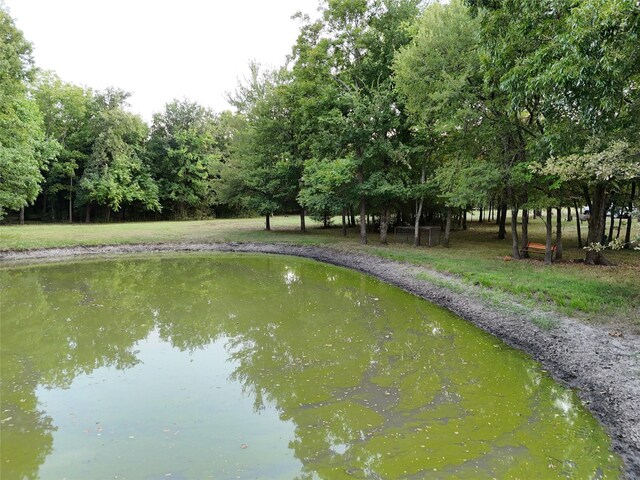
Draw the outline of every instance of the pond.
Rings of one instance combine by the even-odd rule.
[[[123,257],[2,268],[1,329],[1,479],[197,479],[214,478],[269,479],[576,478],[619,478],[622,461],[611,451],[610,439],[572,391],[557,384],[531,359],[447,311],[360,273],[303,259],[280,256],[208,253]]]

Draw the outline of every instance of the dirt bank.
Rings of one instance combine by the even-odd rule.
[[[586,405],[610,432],[615,449],[624,459],[628,478],[640,478],[640,337],[628,334],[621,337],[613,336],[604,328],[589,325],[564,317],[554,318],[554,329],[542,329],[532,321],[533,313],[506,313],[470,294],[456,292],[417,278],[421,273],[437,278],[446,278],[442,274],[425,268],[357,253],[340,251],[324,247],[313,247],[278,244],[227,243],[223,244],[169,244],[63,248],[18,252],[0,252],[0,262],[7,263],[38,260],[49,261],[62,260],[73,256],[170,251],[209,251],[254,252],[300,256],[354,269],[369,274],[446,308],[500,338],[513,347],[523,350],[542,363],[555,379],[568,386],[578,388],[580,396]]]

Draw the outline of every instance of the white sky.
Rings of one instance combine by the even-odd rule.
[[[33,45],[37,67],[54,71],[65,81],[98,89],[114,86],[132,92],[130,100],[132,110],[150,121],[152,113],[162,110],[165,103],[175,98],[188,98],[219,111],[226,109],[225,92],[234,91],[238,80],[247,74],[249,60],[256,60],[265,66],[276,67],[283,65],[297,37],[299,22],[290,18],[298,10],[315,16],[319,0],[3,0],[18,27]]]

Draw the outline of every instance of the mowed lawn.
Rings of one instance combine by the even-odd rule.
[[[640,252],[631,250],[608,252],[608,257],[616,263],[614,267],[587,266],[577,261],[584,257],[584,251],[578,248],[575,221],[563,227],[564,258],[550,266],[545,266],[540,255],[534,255],[531,260],[510,261],[511,241],[509,230],[506,240],[497,240],[497,226],[493,223],[469,221],[469,229],[452,232],[451,247],[414,247],[394,240],[394,234],[389,234],[389,246],[380,245],[377,234],[371,234],[369,244],[365,246],[360,245],[357,229],[350,229],[345,239],[339,227],[324,229],[319,223],[307,218],[307,234],[300,234],[298,216],[279,216],[272,219],[272,232],[264,231],[264,218],[234,219],[221,219],[202,221],[123,223],[100,224],[41,224],[0,227],[0,251],[21,250],[67,246],[180,242],[199,243],[226,242],[270,242],[315,245],[328,245],[341,250],[358,251],[411,263],[457,276],[456,289],[465,285],[480,287],[486,297],[496,302],[514,299],[526,306],[553,310],[589,321],[640,333]],[[539,219],[531,221],[530,240],[544,242],[544,223]],[[640,229],[635,222],[633,236],[640,234]],[[588,226],[582,222],[584,237]],[[625,225],[623,221],[621,236],[624,237]]]

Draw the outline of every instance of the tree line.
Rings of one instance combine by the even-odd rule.
[[[179,218],[252,213],[264,215],[267,229],[273,212],[299,212],[302,231],[306,214],[328,222],[338,216],[345,234],[348,226],[359,226],[361,243],[375,230],[384,244],[391,225],[412,224],[417,244],[420,224],[443,223],[445,245],[453,222],[465,222],[467,210],[480,210],[481,221],[494,214],[502,239],[510,216],[513,258],[520,258],[522,245],[527,244],[529,215],[546,210],[547,258],[550,262],[554,213],[556,240],[561,240],[561,208],[580,216],[585,205],[590,210],[585,242],[587,263],[606,263],[604,247],[632,246],[631,229],[640,174],[640,7],[635,0],[454,0],[445,5],[414,0],[321,0],[317,18],[297,14],[301,30],[285,66],[267,71],[255,63],[228,99],[235,111],[216,113],[190,100],[173,100],[147,124],[126,109],[127,93],[115,88],[100,92],[63,82],[53,74],[36,70],[29,45],[6,11],[1,12],[0,186],[0,215],[18,210],[50,220],[133,218]],[[614,216],[629,216],[623,238],[612,239]],[[607,214],[611,214],[610,231],[605,232]]]

